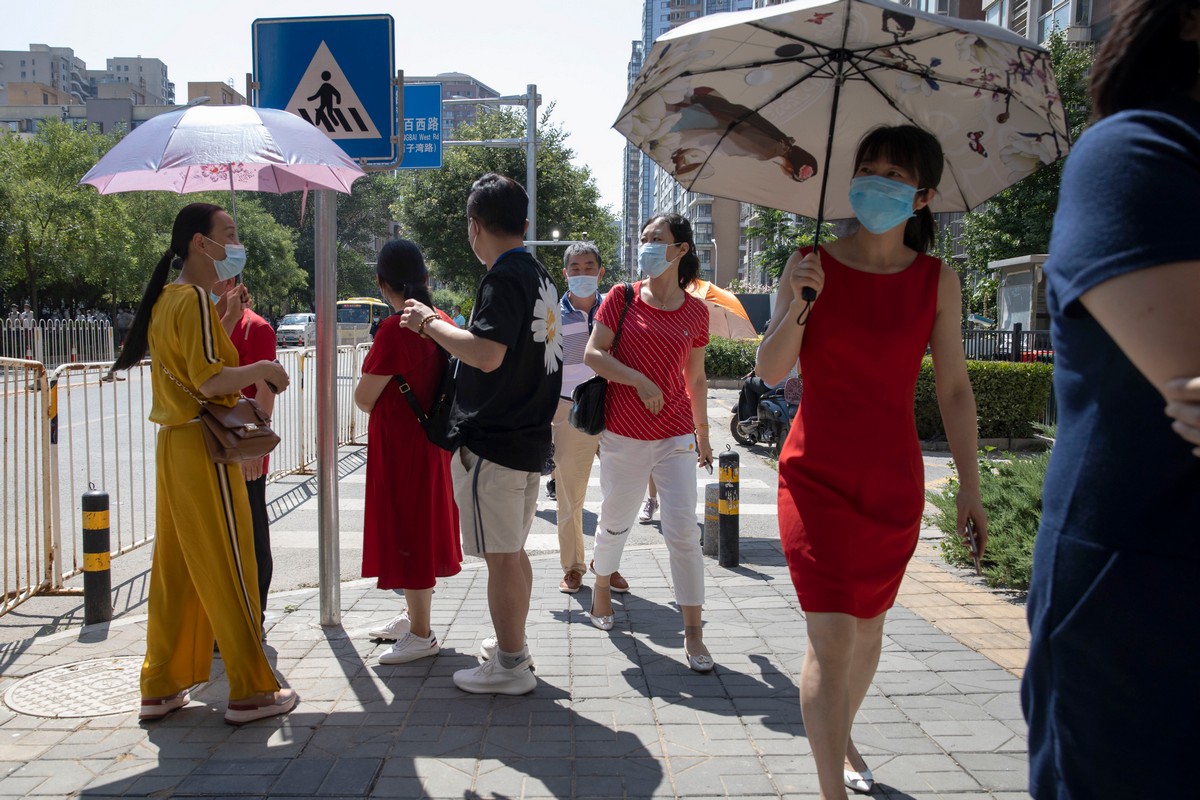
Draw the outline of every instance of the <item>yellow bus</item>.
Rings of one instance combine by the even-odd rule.
[[[391,313],[390,307],[378,298],[364,297],[355,297],[337,301],[337,346],[371,342],[371,334],[379,322]]]

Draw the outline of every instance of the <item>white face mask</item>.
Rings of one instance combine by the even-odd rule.
[[[638,260],[639,270],[649,278],[654,278],[664,273],[673,263],[674,259],[668,259],[666,255],[668,247],[675,245],[659,242],[648,242],[640,245],[638,253]]]
[[[577,275],[568,277],[567,281],[570,294],[580,298],[586,298],[594,296],[598,290],[598,276],[594,275]]]

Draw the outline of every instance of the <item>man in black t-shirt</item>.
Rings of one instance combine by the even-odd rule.
[[[544,268],[524,247],[528,198],[522,186],[506,176],[487,174],[473,184],[467,203],[468,238],[472,251],[488,269],[477,290],[471,321],[465,330],[448,323],[427,306],[408,300],[400,323],[434,340],[458,361],[448,368],[458,370],[451,426],[461,434],[463,445],[452,455],[451,465],[465,553],[484,557],[489,573],[489,607],[496,635],[482,643],[483,665],[454,673],[458,687],[472,693],[524,694],[536,687],[524,633],[532,585],[532,568],[524,549],[535,511],[541,470],[551,445],[551,422],[556,411],[562,378],[562,343],[556,286]]]

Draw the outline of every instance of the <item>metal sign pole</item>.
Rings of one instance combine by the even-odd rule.
[[[321,190],[315,193],[315,278],[317,325],[317,474],[318,486],[319,608],[320,624],[324,626],[340,625],[340,572],[336,424],[337,416],[336,387],[336,197],[333,191]]]
[[[527,131],[526,154],[527,159],[526,182],[526,187],[528,198],[528,228],[527,239],[537,240],[537,180],[536,147],[537,110],[538,98],[536,85],[531,84],[527,86]],[[529,248],[531,255],[536,256],[536,245]]]

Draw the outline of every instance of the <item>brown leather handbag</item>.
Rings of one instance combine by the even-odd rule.
[[[214,463],[227,464],[254,460],[269,454],[280,443],[280,437],[270,428],[270,419],[256,401],[247,397],[240,397],[236,405],[232,407],[212,403],[199,397],[190,390],[160,362],[159,366],[167,377],[179,386],[188,396],[199,404],[198,417],[206,448]]]

